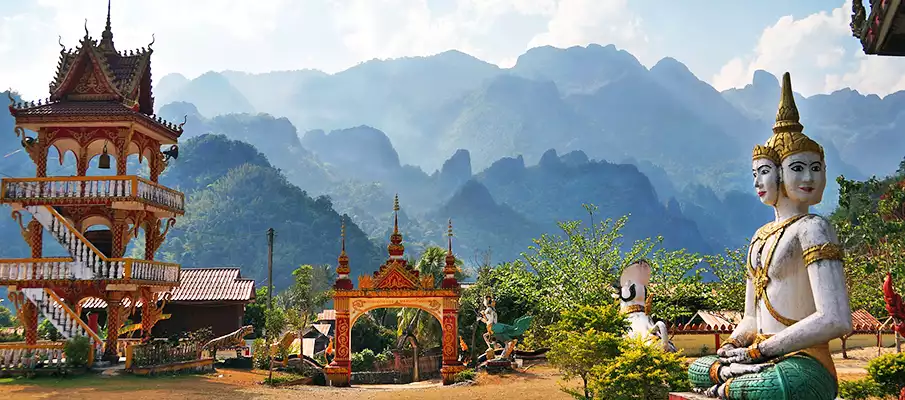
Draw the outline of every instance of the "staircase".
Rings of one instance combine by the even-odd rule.
[[[41,206],[29,206],[24,208],[33,215],[42,225],[73,257],[74,262],[71,270],[74,279],[124,279],[125,260],[109,259],[76,229],[56,210],[50,206],[43,205]]]
[[[102,354],[104,342],[97,334],[89,328],[87,324],[50,289],[38,288],[23,288],[21,290],[27,299],[34,304],[43,315],[54,326],[64,339],[70,339],[77,336],[88,336],[97,355]]]

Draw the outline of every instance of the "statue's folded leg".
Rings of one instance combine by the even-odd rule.
[[[800,353],[777,362],[771,367],[757,373],[746,374],[726,380],[721,392],[727,399],[764,400],[789,400],[793,399],[822,400],[832,400],[836,399],[837,385],[836,380],[826,368],[812,357]],[[691,385],[700,390],[706,390],[719,383],[718,356],[708,356],[697,359],[689,368],[689,377]]]

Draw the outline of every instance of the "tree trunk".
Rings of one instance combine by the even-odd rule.
[[[847,350],[847,340],[850,335],[845,335],[841,337],[840,338],[842,346],[842,358],[844,359],[848,359]]]
[[[895,344],[896,352],[899,353],[901,352],[902,343],[902,339],[901,335],[897,332],[895,332]]]
[[[587,380],[586,376],[582,376],[582,377],[584,392],[585,399],[590,400],[591,398],[590,393],[589,395]]]

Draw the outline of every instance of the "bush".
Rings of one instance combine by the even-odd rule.
[[[372,350],[368,349],[365,349],[357,353],[353,353],[351,357],[352,371],[360,372],[369,371],[374,368],[374,364],[376,360],[376,356]]]
[[[85,366],[88,362],[89,356],[92,349],[90,341],[87,336],[76,336],[66,342],[64,346],[64,351],[67,363],[72,366],[78,367]]]
[[[476,376],[475,370],[471,369],[466,369],[454,375],[454,382],[457,383],[469,381],[474,381]]]
[[[878,398],[884,396],[880,387],[871,377],[867,377],[860,380],[848,381],[839,381],[839,397],[846,400],[867,400],[873,398]]]
[[[266,346],[264,338],[256,338],[253,343],[253,352],[254,366],[255,368],[267,370],[270,366],[269,350]]]
[[[686,391],[690,389],[687,373],[683,362],[684,358],[676,353],[668,353],[654,346],[645,344],[642,340],[634,339],[625,339],[620,346],[620,354],[610,362],[594,367],[591,372],[590,384],[591,392],[596,394],[595,399],[602,394],[606,394],[605,398],[613,400],[642,400],[665,399],[670,391]]]
[[[882,355],[870,361],[867,368],[870,376],[884,394],[893,395],[898,395],[901,390],[905,387],[905,353],[894,353]]]
[[[60,340],[62,336],[60,334],[50,321],[45,319],[46,320],[42,321],[38,327],[38,334],[41,338],[52,341],[56,341]]]

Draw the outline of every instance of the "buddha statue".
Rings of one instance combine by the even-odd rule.
[[[758,229],[751,241],[748,254],[745,310],[743,319],[714,356],[701,357],[689,367],[689,377],[696,392],[724,399],[797,399],[832,400],[836,398],[837,384],[835,369],[828,346],[829,341],[852,331],[852,321],[842,262],[843,254],[834,230],[826,218],[808,213],[809,207],[820,203],[826,184],[824,149],[804,134],[792,92],[790,76],[787,72],[783,77],[780,103],[772,136],[765,145],[754,147],[752,168],[755,188],[761,201],[775,208],[775,220]]]

